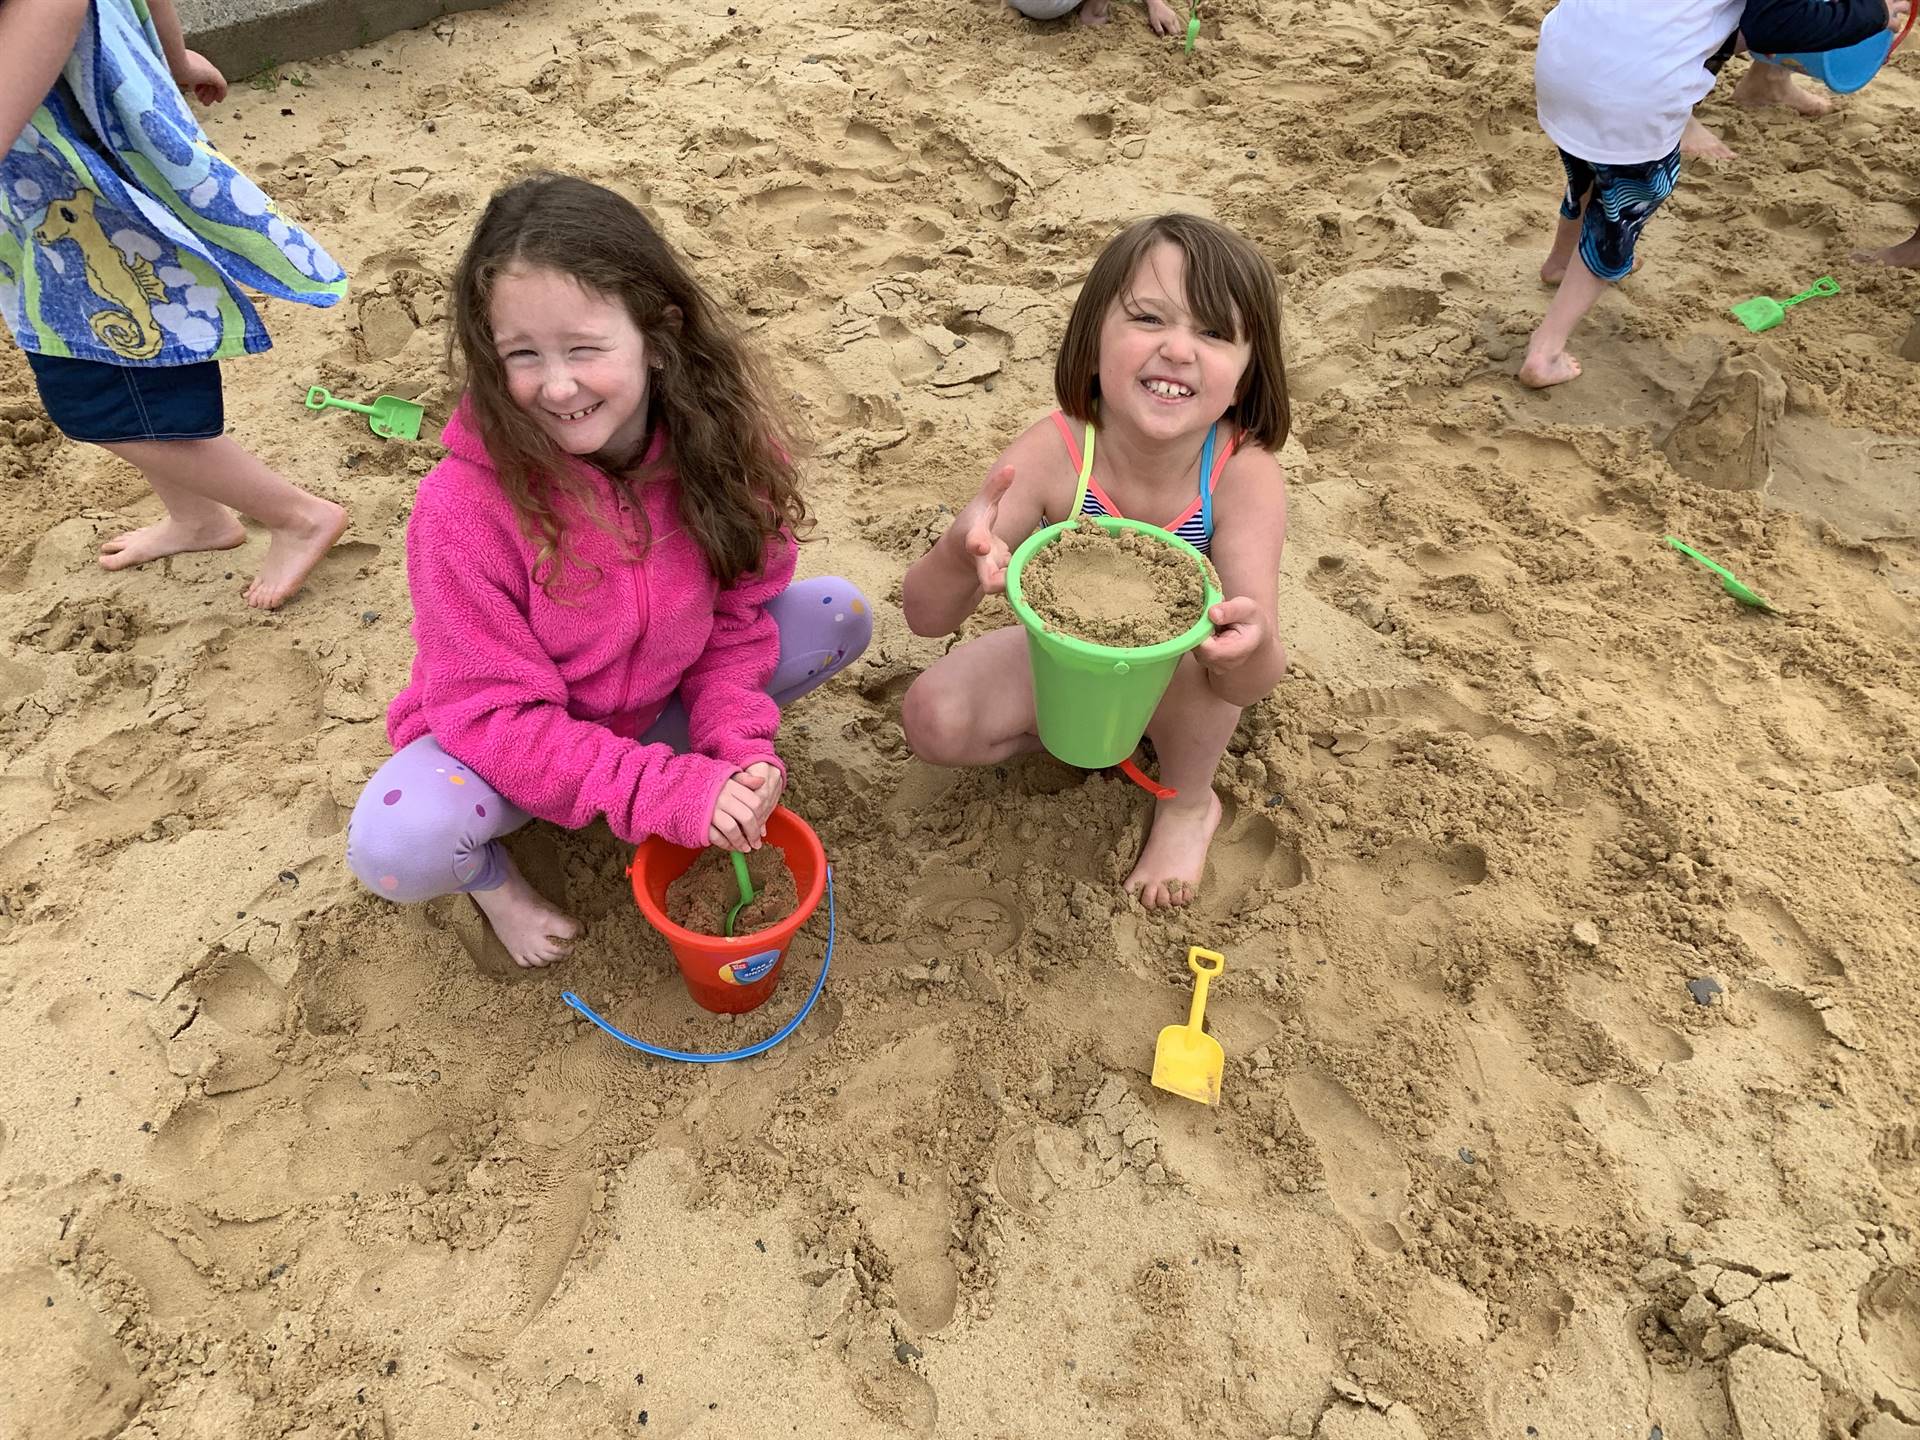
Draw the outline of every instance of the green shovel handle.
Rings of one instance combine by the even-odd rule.
[[[321,410],[328,408],[340,408],[364,414],[372,415],[374,407],[340,399],[332,396],[328,390],[320,386],[311,386],[308,392],[305,403],[308,409]]]
[[[1725,580],[1738,583],[1737,579],[1726,569],[1692,547],[1670,535],[1665,537],[1665,542],[1672,548],[1685,555]]]
[[[1835,295],[1840,290],[1837,283],[1831,276],[1822,276],[1805,291],[1781,303],[1783,309],[1787,308],[1812,298]]]

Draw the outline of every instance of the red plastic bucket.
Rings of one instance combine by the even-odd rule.
[[[638,846],[628,870],[638,908],[667,941],[694,1002],[715,1013],[744,1013],[759,1007],[775,989],[788,945],[817,907],[825,890],[827,861],[817,836],[801,817],[781,805],[768,819],[765,841],[779,850],[800,894],[798,908],[783,921],[751,934],[728,937],[699,934],[674,923],[665,912],[668,887],[692,866],[703,852],[650,837]]]

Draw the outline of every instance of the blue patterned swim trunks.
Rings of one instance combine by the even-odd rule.
[[[1680,173],[1681,155],[1678,148],[1661,160],[1639,164],[1611,165],[1592,163],[1559,151],[1569,184],[1559,212],[1563,218],[1582,220],[1579,255],[1591,273],[1604,281],[1617,282],[1632,272],[1635,246],[1642,227],[1674,189]]]

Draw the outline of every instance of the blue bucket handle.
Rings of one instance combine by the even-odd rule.
[[[722,1063],[748,1059],[768,1051],[792,1034],[808,1016],[822,992],[832,960],[836,929],[832,868],[828,865],[826,871],[826,894],[829,918],[829,934],[819,973],[806,1000],[796,1015],[771,1036],[748,1047],[725,1052],[689,1052],[654,1045],[629,1035],[602,1017],[570,990],[562,993],[563,1002],[601,1030],[634,1050],[659,1058],[694,1063]]]

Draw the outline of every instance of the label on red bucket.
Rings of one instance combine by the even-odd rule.
[[[749,985],[765,977],[780,960],[781,950],[773,949],[733,961],[719,968],[718,976],[722,982],[738,986]]]

